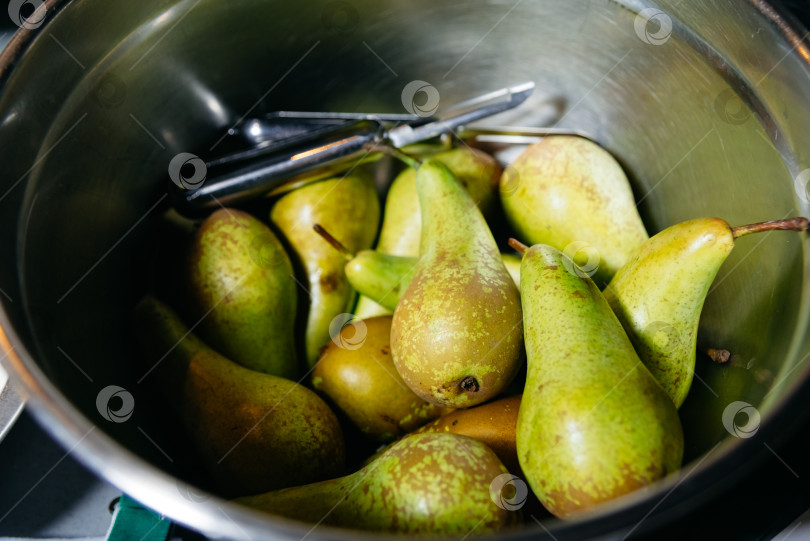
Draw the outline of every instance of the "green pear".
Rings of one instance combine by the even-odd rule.
[[[520,472],[516,448],[516,426],[522,395],[518,395],[499,399],[468,409],[454,410],[443,414],[439,418],[424,425],[412,433],[452,433],[470,437],[485,444],[495,452],[510,472],[516,474]]]
[[[698,325],[704,301],[715,276],[735,245],[735,238],[753,232],[777,229],[807,230],[807,221],[803,218],[762,223],[733,228],[724,220],[717,218],[699,218],[671,226],[651,238],[635,250],[628,262],[618,271],[605,290],[604,295],[633,343],[641,359],[669,395],[676,406],[680,407],[689,392],[695,370]]]
[[[345,271],[350,283],[358,292],[387,310],[393,312],[412,279],[418,262],[418,258],[387,255],[376,250],[362,250],[346,264]]]
[[[395,178],[391,185],[387,196],[384,217],[376,249],[381,253],[406,257],[418,257],[421,237],[421,218],[418,195],[416,187],[416,170],[409,166]],[[491,156],[479,150],[464,146],[441,152],[426,153],[419,157],[436,159],[446,165],[456,176],[485,214],[490,213],[495,205],[498,182],[502,169]],[[364,296],[360,296],[354,315],[360,318],[367,318],[391,313],[391,309]]]
[[[411,282],[396,307],[393,318],[391,344],[395,364],[402,378],[417,395],[430,402],[449,407],[469,407],[493,398],[513,379],[521,365],[523,348],[522,319],[519,292],[504,265],[490,230],[475,202],[446,166],[435,160],[427,160],[420,166],[416,178],[422,221],[421,255]]]
[[[353,312],[358,319],[365,319],[388,315],[392,315],[393,311],[378,303],[363,294],[358,290],[361,294],[358,298]]]
[[[390,315],[395,308],[411,281],[418,262],[418,257],[393,256],[376,250],[362,250],[356,254],[352,253],[319,224],[315,224],[314,229],[321,236],[348,260],[345,270],[348,279],[353,288],[363,296],[360,300],[365,299],[387,313],[380,315]],[[518,288],[520,284],[519,277],[521,258],[514,254],[501,254],[504,265]],[[355,314],[358,319],[371,319],[359,316]]]
[[[405,384],[394,366],[390,350],[391,316],[382,316],[363,320],[356,320],[344,326],[339,333],[324,350],[312,373],[312,384],[315,389],[325,394],[363,432],[380,441],[390,441],[407,433],[440,415],[442,409],[417,397]]]
[[[520,287],[520,269],[522,258],[514,254],[509,253],[507,254],[502,254],[502,259],[505,266],[508,272],[512,278],[518,288]]]
[[[384,254],[376,250],[363,250],[354,256],[346,265],[346,274],[352,286],[366,298],[392,313],[411,281],[419,258],[395,256]],[[519,272],[521,259],[513,254],[502,254],[502,259],[506,269],[517,287],[519,287]]]
[[[416,183],[416,170],[409,166],[399,174],[391,184],[386,200],[385,213],[376,250],[383,253],[401,256],[418,257],[420,253],[421,231],[421,216]],[[430,155],[430,159],[437,160],[449,168],[479,207],[484,214],[489,213],[494,207],[501,170],[494,158],[482,151],[465,146]]]
[[[521,268],[521,285],[528,364],[527,379],[518,417],[516,439],[519,463],[533,491],[552,514],[564,518],[648,485],[680,468],[683,451],[683,433],[677,411],[672,402],[641,361],[607,302],[592,280],[573,271],[571,264],[559,250],[546,245],[536,245],[525,252]]]
[[[530,146],[505,170],[500,182],[501,201],[508,221],[519,237],[533,244],[548,244],[562,251],[590,274],[598,284],[604,285],[627,260],[632,252],[646,240],[648,236],[637,210],[629,182],[621,167],[609,153],[588,139],[572,136],[549,136]]]
[[[136,306],[134,318],[135,333],[150,377],[154,377],[167,403],[177,416],[209,475],[225,494],[234,495],[259,492],[322,480],[342,473],[345,461],[343,436],[336,416],[315,393],[292,381],[241,367],[209,348],[189,330],[170,308],[153,297],[146,297]]]
[[[236,499],[240,503],[273,514],[312,523],[373,531],[411,534],[450,535],[457,537],[498,531],[516,522],[518,515],[495,504],[490,493],[493,481],[508,472],[496,455],[482,443],[463,436],[441,433],[410,435],[395,443],[376,459],[353,474],[332,480]]]
[[[305,335],[306,357],[310,368],[317,360],[321,348],[330,341],[330,326],[335,317],[350,310],[354,303],[354,292],[347,280],[344,269],[345,258],[322,240],[313,229],[313,224],[321,224],[332,233],[349,249],[354,252],[371,247],[376,235],[379,224],[379,202],[373,178],[364,171],[359,169],[346,176],[317,182],[297,189],[285,195],[276,202],[271,211],[271,220],[281,231],[299,259],[307,275],[310,299]]]
[[[318,223],[314,228],[325,240],[348,259],[345,269],[346,275],[351,285],[361,296],[358,302],[355,315],[358,319],[368,319],[385,315],[391,315],[411,280],[418,261],[417,257],[394,256],[375,250],[362,250],[356,254],[352,253]],[[518,288],[519,286],[519,268],[521,259],[513,254],[502,254],[503,263]],[[362,318],[361,314],[376,314]]]
[[[355,310],[355,318],[360,319],[369,319],[391,314],[402,293],[410,282],[417,258],[393,256],[374,250],[361,250],[356,255],[319,224],[315,224],[313,228],[322,238],[348,260],[344,269],[351,286],[361,295]],[[364,314],[375,314],[369,316]]]
[[[214,212],[202,223],[193,241],[184,276],[187,280],[190,319],[197,324],[199,335],[219,353],[248,368],[291,379],[298,379],[300,371],[293,338],[297,296],[291,263],[282,245],[268,226],[243,211],[223,208]]]

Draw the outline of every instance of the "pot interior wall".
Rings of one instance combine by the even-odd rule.
[[[140,0],[108,9],[102,0],[77,0],[47,23],[7,82],[0,104],[0,154],[5,165],[1,193],[3,246],[15,248],[16,265],[3,264],[0,285],[12,300],[6,310],[25,343],[51,381],[95,424],[159,467],[194,480],[193,459],[181,439],[176,440],[130,335],[129,312],[150,281],[176,279],[176,269],[151,266],[155,251],[154,222],[169,207],[164,192],[169,161],[180,151],[206,156],[228,128],[243,116],[284,109],[403,112],[401,89],[415,78],[434,84],[446,105],[523,80],[535,80],[538,89],[524,108],[488,121],[487,125],[556,125],[586,132],[616,156],[627,169],[650,233],[692,217],[720,216],[734,225],[806,213],[806,196],[797,198],[792,178],[810,164],[795,136],[810,126],[810,118],[800,100],[810,86],[802,65],[783,48],[765,49],[778,39],[776,28],[750,9],[735,10],[723,1],[661,6],[674,20],[673,34],[660,46],[641,40],[634,24],[639,6],[602,1],[536,1],[513,4],[491,1],[414,2],[326,1],[301,4],[269,0],[199,1]],[[799,234],[775,234],[741,240],[718,276],[708,298],[701,327],[701,340],[734,353],[732,366],[717,366],[700,357],[693,391],[682,410],[690,461],[728,435],[721,422],[724,407],[738,399],[769,411],[764,399],[777,400],[804,368],[803,344],[793,341],[806,322],[803,302],[805,258]],[[112,383],[128,390],[135,397],[135,415],[124,424],[105,421],[95,406],[99,390]]]

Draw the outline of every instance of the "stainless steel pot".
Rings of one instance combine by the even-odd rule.
[[[449,104],[510,83],[533,79],[539,87],[526,107],[495,120],[502,124],[552,124],[585,131],[618,157],[629,172],[650,232],[692,217],[716,215],[738,224],[809,213],[810,149],[802,138],[810,131],[810,52],[797,25],[765,1],[551,1],[320,1],[303,4],[270,0],[146,0],[110,3],[102,0],[47,1],[1,55],[0,134],[0,242],[6,255],[0,265],[3,359],[40,422],[67,448],[97,473],[156,510],[215,537],[303,538],[311,527],[254,513],[193,488],[178,477],[195,483],[193,460],[165,423],[160,401],[147,393],[128,327],[130,309],[144,288],[154,218],[167,203],[163,196],[169,161],[180,152],[206,153],[243,116],[277,109],[403,111],[402,90],[412,80],[428,81]],[[761,456],[764,448],[789,432],[801,393],[810,392],[808,314],[808,254],[800,234],[779,234],[741,239],[709,293],[701,329],[703,339],[735,353],[731,367],[700,361],[693,390],[681,413],[687,436],[686,464],[679,474],[571,523],[529,521],[515,536],[594,536],[644,532],[679,518],[690,506],[703,505],[735,481],[734,469]],[[356,539],[359,533],[319,528],[311,536]]]

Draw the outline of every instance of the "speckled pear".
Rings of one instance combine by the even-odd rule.
[[[421,218],[418,195],[416,187],[416,170],[409,166],[395,178],[391,185],[387,196],[384,217],[376,250],[385,254],[407,257],[418,257],[421,238]],[[421,154],[422,158],[433,158],[445,164],[456,176],[485,215],[492,211],[495,205],[498,183],[501,173],[501,168],[491,156],[479,150],[464,146],[445,151]],[[390,310],[365,296],[361,296],[355,310],[356,317],[363,318],[391,314]]]
[[[446,166],[436,160],[427,160],[419,167],[416,180],[422,217],[421,255],[412,280],[397,306],[393,318],[391,344],[395,364],[402,378],[417,395],[436,404],[452,407],[470,407],[494,397],[512,380],[521,364],[523,348],[522,317],[519,292],[505,266],[488,226],[473,200]]]
[[[358,292],[392,312],[395,308],[413,277],[418,262],[418,258],[396,256],[385,254],[376,250],[363,250],[358,253],[346,264],[345,271],[350,283]]]
[[[553,246],[569,255],[579,265],[598,265],[593,278],[602,287],[629,258],[631,252],[643,243],[648,236],[637,210],[630,184],[620,165],[609,153],[588,139],[572,136],[549,136],[530,146],[504,171],[500,183],[501,200],[508,221],[521,239],[532,244],[542,243]]]
[[[192,244],[185,271],[189,318],[196,322],[199,334],[209,345],[226,357],[248,368],[296,380],[300,372],[293,337],[293,323],[296,311],[297,294],[292,277],[291,263],[282,245],[269,227],[247,213],[234,209],[221,209],[211,214],[201,225]]]
[[[422,221],[416,182],[416,170],[409,166],[395,178],[390,187],[386,200],[385,212],[378,242],[376,249],[383,253],[400,256],[419,257],[420,251]],[[442,163],[449,168],[484,214],[490,212],[495,204],[501,168],[490,155],[479,150],[464,146],[447,151],[423,156]]]
[[[470,437],[484,443],[494,451],[510,472],[516,474],[520,472],[516,448],[516,426],[521,400],[521,395],[498,399],[472,408],[451,411],[417,429],[412,433],[452,433]]]
[[[355,473],[338,479],[241,498],[237,502],[273,514],[312,523],[381,532],[439,535],[461,538],[473,531],[477,534],[497,531],[516,522],[519,517],[517,513],[505,510],[494,503],[489,491],[493,480],[507,471],[493,451],[480,442],[463,436],[442,433],[410,435],[395,443],[376,459]]]
[[[695,368],[698,326],[706,295],[717,273],[735,245],[735,238],[750,233],[775,229],[805,230],[807,225],[804,218],[777,221],[733,228],[724,220],[717,218],[699,218],[674,225],[662,231],[638,247],[629,260],[616,274],[604,292],[605,297],[633,343],[641,359],[672,399],[676,407],[680,407],[690,391]]]
[[[322,348],[330,341],[330,325],[335,317],[352,309],[356,296],[344,273],[345,257],[326,243],[313,229],[313,224],[321,224],[353,252],[370,248],[376,235],[379,223],[379,202],[373,178],[363,170],[358,169],[351,174],[341,178],[328,179],[310,184],[288,193],[275,203],[271,211],[271,220],[276,224],[288,241],[305,270],[309,287],[310,300],[305,335],[306,359],[310,367],[316,362]]]
[[[525,252],[521,268],[521,283],[528,364],[527,378],[517,422],[517,448],[520,465],[532,489],[546,508],[556,516],[565,518],[646,486],[680,468],[683,451],[682,427],[674,404],[639,359],[616,316],[592,279],[568,271],[560,251],[547,245],[535,245]]]
[[[404,257],[387,255],[375,250],[362,250],[346,264],[346,273],[352,286],[360,293],[392,313],[411,281],[419,259],[415,257]],[[521,258],[512,254],[502,254],[502,260],[515,285],[519,288],[519,271]]]
[[[440,415],[442,408],[426,402],[417,396],[405,385],[394,366],[390,350],[391,316],[382,316],[363,320],[357,320],[344,326],[339,333],[324,350],[312,372],[312,386],[324,394],[364,433],[380,441],[390,441],[407,433]]]
[[[153,297],[146,297],[136,306],[134,317],[134,332],[143,355],[143,366],[149,370],[146,381],[158,384],[166,403],[177,416],[206,471],[224,494],[232,496],[269,490],[322,480],[342,474],[345,462],[344,440],[337,418],[323,400],[310,390],[290,380],[246,369],[218,354],[198,339],[169,307]]]

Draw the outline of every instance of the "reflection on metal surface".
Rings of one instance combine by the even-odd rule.
[[[0,363],[0,441],[1,441],[19,415],[23,408],[24,401],[16,391],[5,370]],[[1,327],[0,329],[0,345],[4,351],[2,361],[12,354],[12,347],[9,343]]]
[[[340,146],[346,143],[349,140],[340,140],[332,143],[326,144],[316,148],[301,152],[292,156],[290,159],[294,161],[306,158],[317,154],[321,152],[326,152],[332,149]]]
[[[90,116],[26,176],[27,200],[19,189],[0,202],[0,232],[15,232],[21,223],[30,223],[24,246],[11,234],[8,249],[19,256],[0,263],[0,278],[26,289],[27,300],[7,307],[21,359],[12,363],[37,406],[37,417],[59,419],[47,426],[66,447],[87,433],[87,419],[99,417],[91,398],[99,392],[70,365],[59,361],[57,343],[83,354],[80,363],[98,379],[116,381],[136,360],[125,344],[128,309],[141,286],[139,247],[148,246],[139,229],[115,250],[65,304],[54,302],[153,202],[173,155],[208,147],[241,115],[249,113],[257,98],[274,89],[260,109],[396,110],[407,80],[432,81],[447,104],[492,88],[493,82],[532,79],[539,84],[527,113],[517,112],[493,125],[543,125],[540,104],[559,103],[551,112],[557,129],[582,130],[615,155],[628,170],[650,232],[695,216],[718,215],[739,224],[782,215],[797,206],[794,177],[810,167],[807,52],[769,22],[767,11],[747,1],[660,2],[674,23],[672,36],[659,46],[640,39],[634,28],[635,14],[612,2],[545,1],[514,4],[483,0],[383,3],[356,0],[358,20],[332,41],[319,15],[326,1],[301,11],[294,3],[204,1],[194,10],[191,1],[147,0],[120,3],[112,14],[103,0],[81,0],[46,20],[44,27],[72,39],[94,77],[113,70],[127,85],[125,100],[116,110],[96,107],[76,90],[93,88],[94,80],[84,81],[68,57],[63,65],[53,56],[51,39],[34,40],[22,59],[0,56],[0,69],[15,68],[4,84],[0,120],[18,110],[17,121],[0,129],[0,154],[6,167],[0,178],[0,194],[36,162],[45,141],[56,141],[86,110]],[[695,460],[688,482],[669,496],[678,476],[624,501],[621,507],[549,529],[568,528],[571,537],[611,534],[603,529],[636,523],[648,510],[658,515],[706,503],[704,489],[755,455],[746,441],[728,436],[721,423],[722,407],[735,396],[764,412],[757,438],[768,436],[770,426],[796,414],[785,409],[785,401],[806,382],[804,353],[810,346],[805,250],[797,241],[742,245],[729,258],[722,284],[706,303],[702,332],[755,363],[750,369],[705,364],[699,374],[720,395],[719,400],[699,386],[681,410]],[[141,460],[153,451],[132,423],[122,423],[112,438],[98,429],[78,451],[86,463],[129,492],[217,537],[237,537],[240,529],[256,536],[302,537],[309,529],[243,510],[215,498],[197,504],[179,496],[174,478]],[[283,84],[275,85],[314,35],[325,41]],[[768,387],[753,376],[763,369],[785,378],[768,397],[773,407],[761,407]],[[164,152],[129,119],[129,113],[158,130],[168,146]],[[738,97],[750,115],[728,116],[726,96]],[[396,79],[367,51],[364,42],[397,71]],[[155,25],[154,19],[168,4],[177,16]],[[104,33],[76,31],[102,24]],[[40,202],[26,221],[35,192]],[[25,123],[25,137],[9,128]],[[624,2],[643,8],[647,2]]]
[[[5,381],[0,387],[0,442],[13,425],[23,408],[24,402],[9,381]],[[0,368],[0,372],[2,372],[3,368]]]

